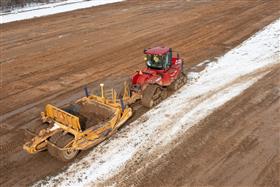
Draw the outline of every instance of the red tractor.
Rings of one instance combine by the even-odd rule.
[[[171,48],[163,47],[154,47],[156,48],[144,49],[145,59],[147,67],[142,70],[138,71],[132,76],[130,90],[132,98],[141,99],[143,105],[150,108],[159,103],[159,102],[167,97],[167,90],[177,90],[184,85],[187,81],[187,76],[183,69],[183,60],[180,58],[178,52],[175,57]]]

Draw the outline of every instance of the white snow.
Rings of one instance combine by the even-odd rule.
[[[16,21],[31,19],[37,17],[45,16],[59,13],[71,11],[79,9],[87,8],[95,6],[103,5],[113,3],[124,1],[125,0],[88,0],[90,1],[82,0],[68,0],[62,2],[56,3],[52,3],[33,7],[29,7],[18,9],[15,10],[8,14],[2,14],[0,20],[0,24]]]
[[[279,45],[280,29],[280,19],[279,19],[237,47],[215,61],[208,63],[205,69],[201,73],[191,73],[191,82],[167,99],[121,131],[114,137],[98,146],[94,149],[84,158],[77,162],[72,164],[67,170],[55,176],[50,177],[45,181],[40,181],[34,185],[39,185],[43,184],[49,186],[59,185],[60,186],[92,186],[97,184],[101,184],[123,170],[126,165],[137,155],[144,159],[156,151],[160,150],[162,154],[167,153],[172,148],[169,144],[175,141],[189,129],[226,102],[237,96],[270,71],[271,67],[280,62],[280,49]],[[158,154],[158,157],[148,161],[151,162],[162,156]]]

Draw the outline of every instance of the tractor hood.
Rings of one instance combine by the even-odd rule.
[[[156,84],[154,83],[160,84],[162,80],[162,77],[155,71],[151,69],[147,68],[142,71],[139,71],[134,74],[132,78],[132,85],[137,85],[141,87],[141,89],[144,85],[149,84]]]

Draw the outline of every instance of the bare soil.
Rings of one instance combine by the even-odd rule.
[[[21,150],[25,139],[24,129],[38,127],[40,114],[45,104],[50,103],[61,106],[83,95],[83,86],[87,84],[91,91],[96,90],[98,83],[104,82],[107,87],[118,85],[137,69],[143,68],[143,48],[160,45],[173,47],[186,60],[186,68],[190,68],[204,60],[214,58],[223,54],[243,41],[256,32],[280,17],[280,5],[278,0],[263,0],[258,1],[250,0],[241,0],[229,1],[225,0],[201,1],[174,1],[134,0],[39,18],[0,25],[0,47],[1,79],[0,106],[1,121],[0,126],[0,186],[26,186],[46,176],[55,174],[68,165],[52,158],[46,151],[35,155],[30,155]],[[160,174],[166,177],[166,184],[194,184],[182,176],[186,174],[182,171],[176,183],[170,179],[164,173]],[[201,178],[201,184],[206,184],[208,178],[212,180],[210,184],[226,184],[227,178],[219,180],[212,175],[203,179]],[[273,169],[277,160],[276,156],[270,163],[261,163],[267,166],[267,177],[270,178],[269,172],[275,173]],[[251,176],[252,170],[247,170],[242,173],[247,173],[249,184],[255,178]],[[259,109],[262,113],[266,112],[266,116],[271,117],[266,108],[260,105]],[[134,116],[140,116],[146,110],[140,107]],[[225,157],[223,162],[234,165],[235,161]],[[244,163],[251,161],[251,157],[240,157]],[[274,131],[268,130],[264,136],[272,138],[268,133],[276,133],[276,126]],[[218,167],[218,161],[216,171],[222,173],[225,166]],[[150,180],[154,185],[161,184],[158,179]],[[270,149],[268,156],[275,155],[276,150]],[[266,180],[258,176],[259,185]],[[257,156],[260,152],[254,152],[252,157]],[[249,118],[244,116],[244,120],[249,122]],[[219,154],[226,156],[223,151]],[[220,120],[227,120],[227,118],[220,118]],[[190,158],[195,159],[196,154]],[[270,138],[264,141],[270,142]],[[238,171],[233,168],[232,172]],[[242,141],[242,138],[235,141]]]
[[[240,186],[249,187],[276,187],[280,186],[280,80],[280,65],[274,67],[271,72],[240,95],[218,109],[184,135],[182,139],[172,143],[173,150],[150,163],[147,159],[131,163],[126,167],[124,171],[115,177],[113,181],[120,186],[143,186],[147,187],[151,186],[191,186],[232,187]]]

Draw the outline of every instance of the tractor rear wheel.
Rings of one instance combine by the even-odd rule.
[[[75,158],[79,151],[80,150],[71,150],[73,149],[65,150],[61,150],[49,144],[48,145],[48,151],[50,155],[62,161],[66,162],[70,161]],[[74,137],[70,134],[65,134],[65,135],[61,132],[50,137],[49,141],[61,148],[63,148],[72,141]]]
[[[160,86],[156,85],[148,85],[145,90],[144,90],[142,99],[141,102],[142,100],[142,105],[148,108],[152,108],[153,106],[158,104],[162,99],[162,88]]]

